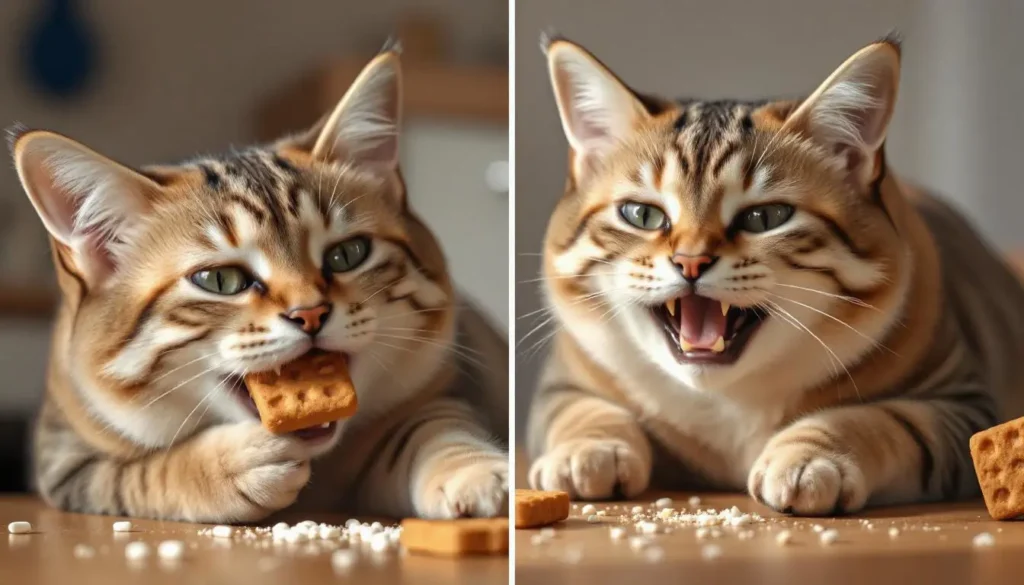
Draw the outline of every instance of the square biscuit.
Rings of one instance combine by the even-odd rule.
[[[519,489],[515,491],[515,528],[533,528],[549,525],[567,519],[570,511],[570,501],[568,493],[559,491],[549,491]]]
[[[988,512],[993,519],[1004,520],[1024,515],[1024,418],[1019,418],[977,433],[970,438],[970,452]]]
[[[356,412],[357,404],[356,394],[348,372],[347,358],[343,354],[319,352],[307,354],[281,367],[280,373],[270,371],[251,374],[245,377],[246,385],[260,415],[262,425],[273,433],[280,434],[316,426],[350,417]]]
[[[446,556],[455,556],[488,554],[492,555],[507,554],[509,545],[509,523],[507,518],[480,518],[460,519],[443,521],[411,518],[402,521],[401,544],[410,552]]]

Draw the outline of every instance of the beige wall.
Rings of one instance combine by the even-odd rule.
[[[850,53],[897,26],[905,34],[902,96],[890,133],[889,152],[896,170],[950,196],[1001,246],[1024,246],[1024,231],[1018,227],[1024,214],[1024,197],[1018,188],[1024,126],[1020,105],[1024,100],[1024,69],[1016,63],[1024,50],[1019,30],[1024,21],[1024,3],[1011,0],[954,0],[914,1],[874,0],[679,1],[635,0],[518,0],[516,20],[516,269],[518,282],[536,277],[545,219],[561,192],[566,150],[538,45],[538,32],[551,27],[589,47],[632,86],[673,96],[718,97],[788,96],[810,91]],[[517,356],[516,409],[520,430],[543,354],[527,360],[522,354],[546,332],[542,331],[521,343]],[[519,283],[516,290],[516,315],[528,314],[539,307],[536,283]],[[517,337],[532,328],[532,317],[517,321]]]

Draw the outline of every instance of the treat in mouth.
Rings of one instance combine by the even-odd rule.
[[[732,363],[738,358],[749,339],[767,316],[760,309],[736,307],[722,301],[694,294],[688,294],[670,300],[652,310],[656,320],[662,327],[680,362],[716,363],[721,364]]]
[[[274,370],[254,373],[245,376],[243,382],[247,392],[246,403],[259,417],[264,427],[275,434],[292,433],[302,439],[315,440],[333,435],[337,421],[354,415],[357,407],[357,399],[348,371],[348,359],[344,354],[314,350]]]

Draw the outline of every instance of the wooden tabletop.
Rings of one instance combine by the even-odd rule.
[[[740,526],[705,527],[698,539],[699,528],[677,514],[691,511],[690,495],[672,494],[674,512],[663,512],[667,520],[658,519],[654,499],[595,506],[603,515],[587,513],[576,503],[569,521],[557,525],[552,538],[544,538],[538,529],[515,531],[516,584],[569,583],[635,585],[653,585],[663,583],[704,583],[722,585],[737,583],[796,585],[885,584],[916,585],[1024,583],[1024,524],[991,521],[981,502],[877,509],[857,516],[838,519],[795,519],[777,515],[742,495],[701,495],[700,508],[726,509],[736,505],[742,513],[758,514],[762,519],[748,518]],[[638,527],[630,509],[642,505],[644,518],[654,518],[654,523]],[[988,547],[974,546],[975,536],[988,532],[995,543]],[[837,530],[835,543],[823,545],[821,533],[830,529]],[[625,536],[620,540],[611,539],[611,527],[625,527]],[[792,535],[788,545],[778,544],[778,534],[788,529]],[[645,541],[634,540],[645,528],[658,530]],[[891,527],[899,531],[897,536],[890,536]]]
[[[198,533],[207,526],[172,522],[132,520],[135,530],[127,533],[113,533],[112,524],[119,518],[62,513],[50,508],[35,499],[24,497],[2,497],[0,501],[0,529],[5,530],[6,545],[0,544],[0,583],[15,585],[57,584],[110,585],[130,582],[134,583],[188,585],[239,583],[247,585],[300,583],[309,584],[344,581],[368,585],[388,583],[464,583],[476,585],[504,584],[508,582],[508,558],[499,556],[453,559],[416,556],[397,551],[376,554],[364,545],[352,545],[357,561],[347,570],[332,568],[331,555],[335,549],[349,547],[344,543],[318,540],[299,544],[273,543],[269,536],[245,539],[243,530],[236,530],[234,538],[218,538]],[[165,540],[181,540],[187,545],[184,558],[176,563],[157,558],[156,547]],[[125,554],[126,544],[140,540],[151,545],[151,555],[143,561],[129,561]],[[31,534],[6,534],[8,522],[27,521],[34,527]],[[343,524],[346,518],[318,516],[309,520],[331,524]],[[75,547],[92,551],[92,558],[76,558]]]

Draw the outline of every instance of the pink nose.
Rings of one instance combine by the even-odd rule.
[[[671,260],[679,267],[683,278],[691,282],[695,281],[715,263],[718,258],[706,255],[694,255],[676,254]]]
[[[331,310],[331,304],[323,304],[313,307],[306,307],[296,308],[281,314],[283,318],[293,323],[305,332],[314,335],[319,332],[330,316]]]

